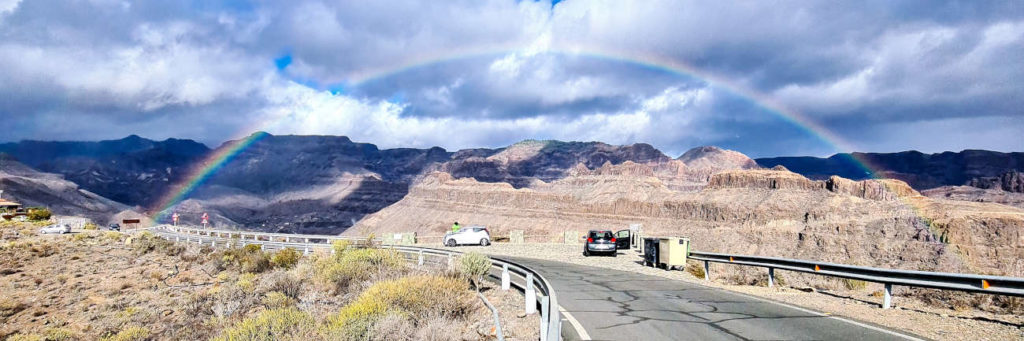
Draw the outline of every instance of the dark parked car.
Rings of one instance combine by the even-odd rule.
[[[613,256],[617,256],[617,240],[611,231],[603,230],[591,230],[588,233],[583,252],[585,256],[589,256],[593,254],[604,254]]]
[[[108,225],[108,229],[112,231],[120,231],[120,225],[116,223],[112,223]]]

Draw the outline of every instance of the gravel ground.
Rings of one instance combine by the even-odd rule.
[[[457,249],[464,252],[476,251],[488,254],[545,259],[639,273],[681,280],[765,298],[814,310],[911,333],[927,338],[941,340],[1024,340],[1024,317],[1012,315],[996,314],[974,311],[959,311],[929,306],[915,299],[898,296],[894,296],[894,309],[884,310],[879,308],[881,298],[872,297],[871,293],[877,290],[873,284],[864,289],[852,291],[807,292],[795,288],[779,286],[770,289],[766,287],[731,285],[714,281],[716,270],[721,274],[729,265],[712,263],[711,272],[713,280],[709,282],[699,279],[684,271],[667,271],[640,265],[641,256],[633,250],[621,251],[617,257],[583,257],[581,245],[551,244],[511,244],[499,243],[488,247],[465,246]],[[787,272],[778,271],[781,275]]]

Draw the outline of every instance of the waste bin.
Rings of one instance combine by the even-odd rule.
[[[666,269],[670,270],[674,267],[685,267],[687,258],[689,251],[689,239],[681,237],[664,237],[659,239],[658,252],[659,253],[658,260],[664,265]]]
[[[644,265],[649,266],[657,267],[659,263],[659,248],[660,238],[643,238]]]

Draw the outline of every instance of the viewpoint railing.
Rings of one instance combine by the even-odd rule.
[[[889,269],[857,266],[793,259],[691,251],[688,258],[704,262],[705,281],[710,279],[710,262],[760,267],[768,268],[768,286],[773,287],[775,280],[775,269],[785,270],[880,283],[884,285],[884,297],[882,307],[886,309],[890,308],[892,300],[892,286],[896,285],[970,292],[1018,296],[1024,296],[1024,278],[967,274]]]
[[[300,250],[306,255],[318,249],[328,249],[333,253],[332,243],[337,240],[366,241],[366,238],[318,235],[267,233],[244,231],[218,230],[203,229],[180,226],[160,225],[144,230],[171,241],[193,243],[215,247],[239,247],[247,245],[259,245],[264,250],[279,250],[285,248]],[[500,279],[503,291],[515,286],[524,293],[524,309],[527,314],[536,313],[539,304],[541,313],[540,332],[541,340],[561,340],[561,319],[555,291],[549,282],[534,270],[513,261],[499,257],[491,257],[492,267],[491,277]],[[450,267],[462,253],[457,251],[415,246],[383,245],[381,247],[393,249],[406,255],[408,261],[416,260],[417,265],[424,265],[428,260],[435,263],[446,262]]]

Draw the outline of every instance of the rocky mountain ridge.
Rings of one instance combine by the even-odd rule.
[[[915,189],[922,190],[945,186],[955,186],[968,185],[974,178],[984,178],[997,177],[1007,172],[1024,171],[1024,153],[1020,152],[1005,153],[985,150],[964,150],[960,152],[948,152],[927,154],[916,151],[909,151],[894,153],[840,153],[827,158],[807,157],[788,157],[760,158],[756,160],[761,167],[769,168],[780,165],[792,171],[813,179],[822,180],[834,175],[856,180],[874,177],[896,179],[902,180]]]

